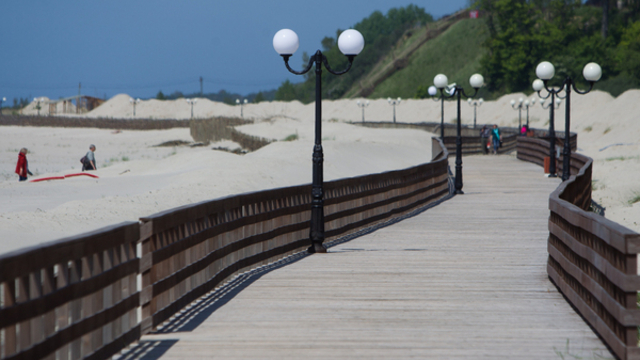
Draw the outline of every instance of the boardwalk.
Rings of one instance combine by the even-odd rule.
[[[511,156],[475,156],[464,159],[464,195],[458,196],[417,216],[332,248],[327,255],[305,256],[296,262],[230,287],[223,298],[210,297],[156,334],[147,335],[125,358],[136,354],[148,359],[183,359],[206,358],[235,359],[388,359],[415,358],[444,359],[601,359],[613,358],[604,345],[561,296],[546,276],[547,203],[548,195],[558,184],[560,180],[543,178],[540,167],[519,161]]]

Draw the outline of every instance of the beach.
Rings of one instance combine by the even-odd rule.
[[[236,128],[241,132],[275,141],[257,151],[239,154],[211,148],[236,149],[239,145],[227,140],[199,147],[181,146],[155,146],[170,141],[193,142],[188,128],[140,131],[86,128],[0,126],[3,140],[0,158],[0,253],[59,239],[125,221],[135,221],[141,217],[179,206],[247,192],[310,183],[314,130],[315,105],[295,102],[267,102],[243,105],[242,113],[251,123]],[[574,94],[571,101],[571,130],[578,133],[578,152],[593,158],[593,199],[607,208],[606,217],[639,232],[640,202],[632,202],[640,197],[640,123],[633,112],[640,97],[640,90],[630,90],[616,98],[598,90],[583,96]],[[365,128],[348,123],[362,121],[362,111],[353,100],[323,101],[322,141],[324,150],[324,181],[411,167],[431,160],[431,133],[419,130]],[[190,120],[192,107],[183,99],[169,101],[149,100],[137,104],[135,117],[127,94],[119,94],[83,116],[97,118],[137,118]],[[34,175],[31,179],[80,173],[80,159],[89,149],[90,144],[96,144],[97,179],[81,176],[49,181],[18,183],[14,170],[20,148],[29,148],[29,166]],[[523,94],[509,94],[495,101],[486,101],[477,110],[477,123],[518,126],[518,112],[510,106],[511,99],[528,98]],[[440,103],[429,99],[401,101],[396,108],[397,122],[440,122]],[[194,107],[194,118],[223,117],[240,117],[240,108],[199,98]],[[365,112],[365,121],[391,121],[394,109],[384,100],[370,100]],[[547,129],[549,112],[536,104],[529,109],[530,127]],[[456,116],[456,103],[448,100],[445,104],[445,122],[452,123]],[[464,102],[461,107],[463,124],[473,124],[473,108]],[[564,102],[556,112],[556,130],[564,130]],[[35,114],[35,104],[30,104],[22,114]],[[523,109],[522,122],[526,121],[526,113]],[[540,181],[546,180],[540,170]]]

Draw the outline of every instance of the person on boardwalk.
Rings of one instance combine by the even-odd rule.
[[[29,171],[28,166],[28,162],[26,156],[26,155],[28,151],[26,148],[22,148],[20,151],[18,156],[18,160],[16,168],[15,173],[19,175],[19,181],[26,181],[29,174],[30,175],[34,175]]]
[[[82,171],[91,170],[97,170],[95,157],[94,153],[96,149],[95,145],[91,144],[90,149],[85,156],[82,161],[83,165]]]
[[[484,124],[480,132],[481,140],[481,145],[483,149],[483,153],[488,155],[490,147],[489,139],[491,136],[491,130],[485,125]]]
[[[496,154],[498,153],[498,150],[500,146],[500,131],[497,125],[498,124],[494,124],[492,129],[491,131],[493,146],[493,153]]]

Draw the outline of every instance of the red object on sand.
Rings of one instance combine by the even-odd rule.
[[[84,176],[88,176],[94,178],[100,178],[97,176],[92,174],[86,173],[76,173],[74,174],[69,174],[62,176],[57,176],[41,178],[31,180],[28,182],[36,182],[52,180],[59,180],[64,179],[69,177]]]
[[[41,178],[29,180],[29,182],[37,182],[51,180],[55,180],[64,179],[64,176],[53,176],[55,177],[51,177]]]
[[[94,178],[99,178],[98,176],[88,173],[77,173],[73,174],[69,174],[64,176],[65,178],[79,176],[88,176]]]

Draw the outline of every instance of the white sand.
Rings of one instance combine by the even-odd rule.
[[[189,129],[177,129],[158,131],[125,131],[115,134],[111,130],[16,127],[0,127],[4,144],[0,151],[2,177],[0,181],[0,254],[18,248],[88,231],[123,221],[134,221],[143,216],[182,205],[244,192],[311,183],[311,165],[313,120],[297,120],[292,127],[298,128],[299,141],[276,142],[245,156],[210,149],[219,146],[233,148],[235,144],[224,142],[204,147],[157,148],[149,146],[171,140],[190,140]],[[381,130],[362,128],[338,122],[325,122],[324,127],[325,179],[329,180],[404,168],[429,161],[431,156],[431,133],[406,130]],[[81,158],[88,149],[89,142],[97,145],[98,179],[83,177],[34,183],[18,183],[14,171],[18,149],[23,146],[30,149],[29,162],[34,178],[79,172]],[[292,120],[283,119],[254,126],[265,129],[264,137],[281,138],[295,131],[289,128]]]
[[[169,140],[191,140],[188,128],[159,131],[124,131],[115,135],[111,130],[81,129],[0,127],[4,144],[0,149],[0,204],[0,253],[14,249],[87,231],[122,221],[132,221],[155,212],[186,204],[249,191],[309,183],[311,179],[311,159],[314,125],[315,105],[296,102],[266,102],[244,105],[244,116],[256,123],[238,128],[245,133],[280,140],[297,133],[300,140],[288,142],[278,141],[246,156],[211,150],[215,146],[235,148],[236,144],[226,141],[203,148],[159,148],[150,146]],[[595,190],[592,197],[607,208],[607,217],[640,232],[640,202],[630,205],[629,200],[640,194],[640,124],[635,113],[640,97],[640,91],[632,90],[615,99],[606,93],[596,91],[587,95],[572,94],[572,130],[578,132],[579,151],[595,159],[594,172]],[[431,133],[407,130],[367,129],[349,125],[344,121],[361,121],[362,112],[353,100],[325,101],[323,105],[323,142],[325,153],[325,179],[329,180],[408,167],[430,160]],[[14,172],[18,149],[29,147],[30,168],[38,177],[79,172],[80,160],[92,142],[97,145],[98,180],[84,177],[37,183],[18,183]],[[190,119],[191,107],[184,99],[172,101],[143,100],[136,108],[136,118],[173,119]],[[478,110],[478,123],[496,123],[502,126],[517,126],[519,113],[511,108],[510,100],[526,96],[512,93],[495,101],[485,102]],[[440,102],[428,100],[403,100],[396,109],[397,122],[440,122]],[[95,117],[133,118],[133,109],[127,94],[119,94],[85,116]],[[194,117],[240,116],[240,107],[200,99],[194,106]],[[364,113],[367,121],[391,121],[393,109],[385,100],[371,100]],[[537,104],[529,110],[531,127],[547,128],[549,112]],[[465,102],[461,107],[463,123],[473,124],[473,109]],[[445,122],[452,122],[456,115],[455,102],[445,102]],[[564,130],[564,103],[556,113],[556,129]],[[33,103],[24,112],[33,111]]]

